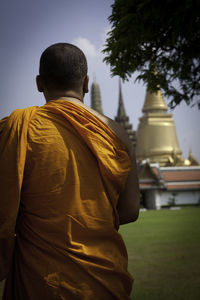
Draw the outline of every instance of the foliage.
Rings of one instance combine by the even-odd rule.
[[[143,80],[151,91],[156,91],[160,87],[166,96],[171,100],[170,105],[173,108],[183,100],[188,104],[193,104],[197,103],[200,109],[200,0],[167,0],[163,1],[149,0],[116,0],[112,6],[112,14],[109,18],[112,28],[108,35],[103,53],[107,55],[104,59],[111,67],[111,71],[112,75],[118,75],[127,81],[135,71],[140,72],[135,80]]]

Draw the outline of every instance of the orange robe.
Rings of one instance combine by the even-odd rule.
[[[16,300],[51,300],[55,299],[84,300],[100,299],[105,300],[117,299],[124,300],[129,298],[133,280],[127,269],[127,253],[123,240],[118,232],[119,222],[116,208],[119,195],[123,189],[131,166],[130,160],[123,144],[111,129],[84,107],[65,100],[51,101],[41,107],[33,107],[15,111],[7,118],[0,121],[0,258],[0,279],[7,277],[3,299]]]

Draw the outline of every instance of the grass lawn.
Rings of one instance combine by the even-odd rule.
[[[136,300],[195,300],[200,299],[200,207],[191,207],[189,208],[182,208],[179,210],[171,210],[151,211],[141,212],[137,222],[121,226],[120,231],[123,237],[127,247],[129,258],[129,270],[135,279],[131,297],[131,299]]]
[[[171,210],[151,211],[141,212],[137,222],[121,226],[120,231],[126,244],[129,256],[129,270],[135,279],[131,299],[136,300],[196,300],[200,299],[200,207],[191,207],[189,208],[182,208],[179,210]],[[0,284],[0,296],[2,288]]]

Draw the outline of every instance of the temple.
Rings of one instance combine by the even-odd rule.
[[[182,153],[179,146],[175,125],[171,114],[167,112],[168,109],[165,103],[164,99],[160,90],[156,93],[152,93],[147,89],[144,105],[142,111],[144,114],[140,119],[140,120],[137,132],[137,137],[136,154],[138,162],[140,163],[144,160],[148,159],[150,163],[159,163],[160,166],[175,165],[184,165],[184,158],[182,157]]]
[[[91,108],[92,108],[98,112],[102,114],[103,114],[103,112],[101,100],[101,96],[99,84],[96,82],[96,78],[94,75],[94,80],[91,86]]]
[[[119,81],[119,94],[117,115],[115,119],[126,131],[135,148],[138,167],[139,178],[141,197],[141,206],[150,209],[158,209],[166,207],[170,207],[184,205],[200,205],[200,166],[197,160],[194,158],[191,149],[189,152],[188,158],[184,160],[179,144],[175,125],[172,114],[168,113],[168,109],[163,96],[159,89],[157,93],[152,93],[147,89],[144,104],[142,110],[143,115],[140,117],[137,131],[133,131],[132,126],[126,113],[122,93],[121,81]],[[92,85],[91,94],[91,107],[101,113],[103,113],[100,94],[100,89],[95,79]]]
[[[124,103],[122,93],[121,82],[119,79],[119,96],[118,105],[117,116],[115,117],[115,121],[119,123],[126,131],[129,137],[129,138],[132,142],[135,148],[136,144],[136,133],[132,128],[132,124],[130,124],[129,119],[130,118],[126,115],[125,106],[124,108]]]

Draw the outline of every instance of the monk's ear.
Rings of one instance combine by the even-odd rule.
[[[83,91],[84,93],[88,93],[89,91],[88,86],[89,80],[89,76],[87,76],[89,75],[85,76],[83,83]]]
[[[42,76],[38,75],[36,77],[36,82],[37,88],[39,92],[43,92],[42,82],[41,77]]]

